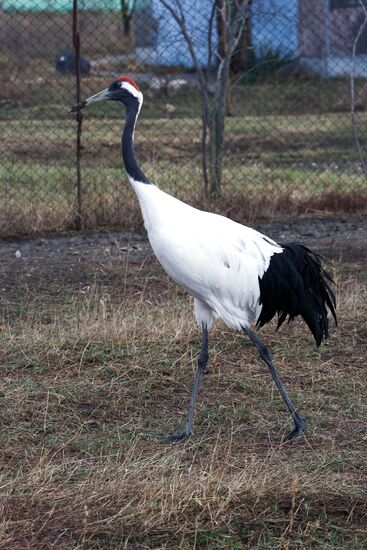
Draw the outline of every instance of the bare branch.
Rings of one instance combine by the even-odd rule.
[[[212,38],[213,26],[214,18],[216,10],[216,1],[213,1],[212,6],[212,8],[209,20],[208,35],[208,50],[207,67],[210,67],[213,53],[212,44]]]
[[[360,6],[362,7],[364,14],[364,19],[359,29],[353,44],[352,55],[352,64],[350,81],[351,95],[351,115],[353,134],[357,148],[361,165],[365,176],[367,179],[367,167],[362,148],[359,139],[357,131],[356,123],[355,110],[355,72],[356,50],[359,40],[362,34],[367,26],[367,9],[363,2],[363,0],[359,0]]]
[[[179,0],[174,0],[178,11],[176,11],[169,0],[159,0],[162,5],[167,9],[174,19],[178,25],[183,36],[187,44],[192,60],[194,67],[197,72],[200,87],[204,92],[206,88],[206,80],[195,51],[194,45],[191,37],[186,26],[186,22],[182,8],[182,6]]]
[[[229,54],[231,58],[238,44],[241,37],[242,31],[250,16],[251,10],[251,6],[249,0],[242,0],[242,2],[235,0],[235,4],[236,8],[235,16],[233,22],[229,26],[230,30],[229,41]]]
[[[182,0],[159,0],[161,4],[169,13],[176,23],[183,38],[187,45],[196,74],[201,92],[201,117],[202,121],[201,136],[202,166],[205,192],[208,188],[210,175],[210,191],[214,194],[219,194],[222,170],[223,148],[225,117],[225,106],[229,97],[229,69],[233,53],[239,42],[243,28],[249,19],[251,8],[251,0],[211,0],[211,11],[208,23],[207,48],[207,65],[203,68],[200,62],[193,36],[191,36],[186,19]],[[214,93],[211,92],[209,78],[214,51],[219,63],[215,69],[215,80]],[[213,43],[213,35],[215,16],[217,16],[217,40]]]

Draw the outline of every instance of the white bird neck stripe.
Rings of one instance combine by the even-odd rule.
[[[128,82],[124,81],[122,81],[122,85],[121,87],[125,88],[127,91],[137,99],[139,104],[138,111],[138,115],[139,115],[143,102],[143,94],[132,85]]]

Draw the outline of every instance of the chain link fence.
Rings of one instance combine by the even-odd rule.
[[[241,221],[255,216],[294,215],[301,212],[356,212],[365,210],[367,199],[364,149],[366,135],[367,9],[361,0],[246,0],[247,10],[230,63],[220,184],[215,194],[204,188],[202,168],[202,92],[197,76],[199,67],[207,80],[208,100],[216,95],[218,68],[225,49],[228,28],[223,29],[223,15],[229,11],[228,27],[240,2],[233,0],[173,0],[170,11],[162,0],[52,0],[3,0],[0,4],[0,121],[2,135],[0,169],[0,230],[1,234],[70,229],[79,224],[85,228],[118,225],[124,227],[141,224],[138,208],[122,168],[119,142],[124,113],[120,106],[110,102],[86,111],[81,126],[80,179],[78,183],[76,142],[78,124],[66,108],[76,101],[75,27],[80,39],[80,93],[83,98],[108,86],[113,78],[122,74],[134,77],[144,93],[144,104],[136,132],[136,154],[150,180],[187,202],[221,212]],[[185,29],[177,23],[172,8],[184,19]],[[196,57],[196,67],[187,42],[188,36]]]

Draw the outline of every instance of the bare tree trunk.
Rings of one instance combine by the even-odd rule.
[[[361,24],[353,44],[352,57],[352,66],[350,78],[351,106],[351,117],[353,134],[358,153],[361,166],[365,177],[367,177],[367,166],[362,147],[358,136],[355,113],[355,73],[356,55],[358,43],[361,37],[367,26],[367,9],[362,0],[359,0],[359,3],[363,10],[364,14],[364,18]]]
[[[234,51],[242,34],[245,23],[249,17],[249,7],[252,0],[211,0],[211,14],[209,19],[208,36],[208,57],[205,71],[199,61],[195,46],[186,24],[186,19],[182,0],[160,0],[161,4],[167,9],[176,22],[188,47],[197,76],[201,94],[201,117],[202,121],[201,142],[202,164],[205,194],[208,190],[212,196],[219,196],[221,189],[225,119],[229,88],[229,76],[230,62]],[[213,94],[211,91],[210,72],[212,68],[214,54],[218,60],[215,77],[215,89]],[[217,33],[218,39],[213,48],[212,39],[213,21],[217,21]]]
[[[210,195],[215,197],[220,195],[221,189],[222,173],[222,169],[224,153],[224,134],[227,98],[229,71],[229,56],[223,58],[218,69],[217,77],[214,96],[210,98],[208,113],[209,141],[208,145],[209,169]]]
[[[231,60],[231,64],[230,69],[236,74],[246,71],[251,67],[254,61],[254,53],[252,44],[252,40],[251,9],[253,0],[248,0],[248,16],[242,32],[238,42],[238,44],[233,53]]]
[[[226,56],[228,52],[227,29],[227,21],[226,17],[227,15],[226,4],[226,0],[215,0],[216,8],[216,21],[218,37],[218,53],[220,58],[222,59]]]
[[[216,15],[218,39],[217,54],[220,61],[217,68],[214,97],[210,98],[208,112],[209,141],[208,146],[209,168],[209,184],[211,196],[219,196],[221,192],[222,172],[224,153],[224,139],[225,119],[230,102],[230,96],[229,75],[232,56],[244,31],[245,24],[249,18],[250,9],[252,0],[246,0],[242,2],[227,0],[215,0]]]
[[[206,91],[202,90],[201,113],[201,123],[202,121],[201,130],[201,161],[203,178],[204,186],[204,195],[207,196],[208,194],[209,179],[207,161],[207,145],[208,123],[208,95]]]
[[[227,13],[226,0],[215,0],[216,10],[216,21],[218,37],[218,55],[220,59],[225,59],[228,55],[228,31],[227,27],[228,23],[227,18]],[[228,115],[230,115],[232,110],[231,91],[229,86],[229,82],[227,82],[227,90],[226,113]],[[229,78],[229,72],[228,74],[228,80]]]
[[[121,2],[121,8],[123,23],[123,32],[124,36],[129,37],[130,37],[130,33],[132,16],[132,12],[129,8],[126,0],[120,0]]]

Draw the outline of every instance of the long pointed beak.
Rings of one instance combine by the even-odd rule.
[[[110,99],[109,91],[110,90],[106,89],[98,93],[93,95],[88,98],[85,99],[79,103],[71,107],[68,111],[69,112],[75,112],[79,111],[84,108],[89,106],[94,103]]]

